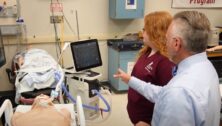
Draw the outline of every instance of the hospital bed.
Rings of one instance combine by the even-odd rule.
[[[64,73],[59,64],[50,56],[43,50],[38,49],[34,49],[28,51],[21,55],[24,56],[24,63],[20,65],[19,69],[13,70],[14,72],[15,70],[16,76],[15,81],[14,81],[16,89],[16,99],[17,103],[32,104],[34,97],[40,94],[41,94],[42,90],[44,91],[44,88],[40,88],[40,93],[38,89],[37,94],[34,89],[38,88],[39,85],[36,84],[30,88],[28,83],[29,79],[28,80],[28,81],[24,83],[24,78],[28,76],[25,74],[31,74],[30,77],[36,76],[35,72],[39,72],[46,71],[55,70],[53,74],[49,77],[55,77],[51,79],[57,78],[56,79],[57,83],[56,85],[49,85],[49,89],[50,90],[46,89],[46,93],[42,93],[52,97],[50,88],[53,86],[55,87],[51,89],[59,93],[59,103],[64,103],[62,92],[62,88],[65,93],[67,98],[68,99],[74,103],[76,102],[70,96],[67,89],[66,93],[64,90],[64,86],[63,82],[64,78]],[[111,105],[109,105],[108,106],[108,102],[104,102],[107,107],[107,109],[99,108],[101,107],[97,106],[99,103],[99,96],[104,101],[99,92],[95,91],[94,91],[96,95],[92,98],[96,98],[98,102],[93,102],[93,107],[92,105],[88,103],[84,103],[84,107],[88,110],[85,110],[87,114],[85,114],[84,119],[88,115],[92,115],[91,113],[93,113],[93,115],[100,115],[102,116],[102,112],[108,112],[107,116],[104,118],[96,122],[101,122],[106,120],[110,115],[111,111]],[[90,90],[88,88],[87,92],[84,88],[84,93],[86,94],[82,96],[83,103],[85,101],[90,101],[91,104],[91,99],[87,97],[89,97],[88,95]],[[21,108],[25,110],[29,108],[30,107],[22,107],[18,107],[19,111],[20,109]],[[15,62],[19,61],[20,55],[14,58],[18,61]],[[83,111],[82,109],[77,106],[77,109],[79,109],[79,111]],[[26,98],[33,97],[30,101]],[[84,85],[88,86],[89,84],[85,83]],[[46,60],[42,63],[42,59]],[[83,91],[75,91],[80,93]],[[33,68],[32,66],[38,66]],[[105,93],[107,94],[112,95],[109,93]],[[109,103],[111,103],[111,99],[110,101]],[[105,92],[104,90],[101,91]],[[74,94],[73,91],[72,94]],[[17,108],[16,111],[18,111]],[[35,64],[38,63],[40,64]],[[56,105],[59,106],[61,105]],[[86,124],[81,124],[84,125]]]
[[[77,96],[77,102],[76,107],[77,113],[75,113],[73,104],[54,104],[56,109],[57,109],[65,108],[70,112],[72,121],[70,125],[71,126],[85,126],[85,118],[83,110],[82,103],[80,96]],[[5,116],[5,126],[12,126],[11,121],[13,114],[13,110],[12,105],[10,100],[6,99],[3,103],[0,109],[0,118],[3,114],[4,112]],[[20,112],[24,113],[29,111],[30,109],[31,111],[31,105],[18,105],[15,110],[15,112]]]
[[[15,102],[17,103],[28,104],[32,104],[34,98],[39,95],[41,94],[50,95],[51,91],[56,89],[56,87],[58,92],[59,88],[59,84],[60,86],[64,79],[64,74],[62,69],[58,63],[58,62],[54,60],[54,58],[45,51],[40,49],[30,49],[28,50],[22,51],[17,53],[14,57],[12,61],[12,68],[5,71],[7,72],[9,79],[9,81],[15,85],[16,94],[15,98]],[[60,97],[60,100],[62,100],[62,97]],[[63,101],[60,102],[63,103]]]

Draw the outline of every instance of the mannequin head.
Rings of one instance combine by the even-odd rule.
[[[53,106],[52,100],[49,96],[42,94],[36,97],[32,106],[32,109],[37,108],[42,108],[46,107]]]

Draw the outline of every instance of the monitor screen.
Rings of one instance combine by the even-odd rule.
[[[90,69],[95,67],[102,66],[102,62],[99,48],[98,44],[98,40],[96,39],[92,39],[90,40],[86,40],[74,42],[73,41],[70,45],[74,62],[74,66],[76,71],[77,72]]]
[[[5,53],[4,48],[2,35],[0,30],[0,67],[2,67],[6,62]]]

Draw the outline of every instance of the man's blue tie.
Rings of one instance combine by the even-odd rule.
[[[179,67],[175,66],[174,66],[172,70],[172,76],[175,76],[177,73],[177,68]]]

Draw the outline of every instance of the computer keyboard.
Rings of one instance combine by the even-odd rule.
[[[87,76],[90,77],[94,77],[99,75],[101,74],[90,70],[87,71]]]

